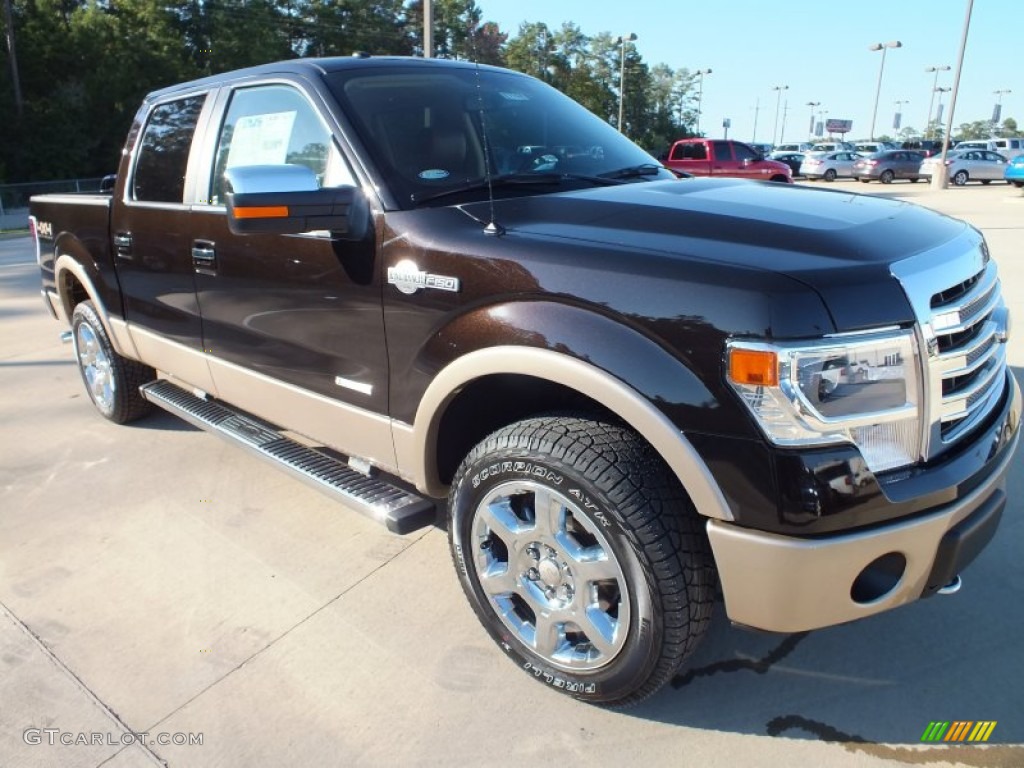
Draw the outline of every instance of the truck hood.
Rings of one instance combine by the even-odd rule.
[[[548,239],[575,240],[632,251],[639,250],[767,270],[786,275],[811,287],[822,297],[840,331],[913,320],[910,306],[889,268],[896,262],[968,234],[978,236],[964,223],[908,203],[859,194],[745,180],[692,178],[683,180],[640,183],[494,201],[494,219],[511,234]],[[482,221],[489,221],[488,202],[463,206],[463,211]]]

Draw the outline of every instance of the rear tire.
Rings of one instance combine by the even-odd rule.
[[[953,181],[954,185],[959,186],[964,186],[967,182],[969,178],[968,172],[964,170],[959,170],[953,177]]]
[[[1008,182],[1010,183],[1017,188],[1024,188],[1024,181],[1013,180],[1013,181]]]
[[[989,185],[991,182],[991,180],[989,179],[982,179],[980,181],[982,185]]]
[[[895,173],[891,170],[886,170],[881,173],[879,178],[880,182],[884,184],[891,184],[895,177]]]
[[[909,179],[909,181],[912,183],[916,183],[921,179],[918,177],[914,177]]]
[[[526,419],[491,434],[470,452],[455,475],[449,502],[449,544],[462,587],[481,623],[519,667],[561,692],[587,702],[619,706],[634,704],[656,692],[695,649],[709,622],[717,582],[705,529],[681,486],[649,445],[622,425],[576,417],[551,416]]]
[[[140,395],[139,386],[155,379],[157,375],[153,369],[138,362],[118,355],[114,349],[92,302],[87,300],[77,304],[72,315],[72,325],[74,348],[79,370],[91,400],[99,412],[110,421],[120,424],[128,423],[150,412],[153,406]]]
[[[869,179],[863,178],[856,179],[862,183],[869,183],[870,181]]]

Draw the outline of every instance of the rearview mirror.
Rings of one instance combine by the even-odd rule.
[[[229,228],[235,234],[296,234],[317,230],[326,230],[350,240],[360,240],[366,233],[369,221],[369,205],[362,191],[351,185],[320,189],[316,177],[310,169],[296,165],[276,165],[272,166],[244,166],[226,170],[227,190],[225,195]]]

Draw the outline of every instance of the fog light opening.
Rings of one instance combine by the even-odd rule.
[[[905,572],[907,563],[904,555],[896,552],[891,552],[877,558],[864,568],[855,580],[851,588],[851,597],[856,603],[865,604],[876,601],[886,596],[895,588],[902,578]]]

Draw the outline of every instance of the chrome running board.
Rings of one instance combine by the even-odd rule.
[[[269,461],[349,507],[383,523],[393,533],[404,534],[434,523],[436,519],[436,509],[433,501],[352,469],[345,461],[304,445],[284,436],[272,427],[242,412],[216,401],[203,399],[165,380],[159,380],[140,386],[140,392],[146,400],[200,428],[212,432],[260,457]]]

